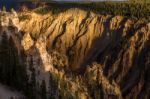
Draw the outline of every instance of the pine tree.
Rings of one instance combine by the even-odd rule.
[[[24,63],[21,63],[18,61],[22,59],[19,58],[18,51],[17,47],[16,47],[12,37],[10,36],[9,40],[5,31],[2,35],[2,40],[0,44],[0,50],[1,48],[0,53],[0,81],[5,84],[10,86],[16,89],[24,91],[25,89],[26,91],[27,81],[28,81],[27,78],[26,67],[25,69]]]
[[[47,99],[47,95],[46,88],[45,80],[43,80],[41,84],[41,95],[42,99]]]
[[[54,99],[58,98],[58,80],[56,76],[51,73],[49,73],[49,91],[50,99]]]
[[[3,5],[2,11],[6,11],[6,7],[4,6]]]
[[[1,57],[0,62],[0,72],[1,70],[0,74],[1,72],[0,79],[3,83],[7,84],[7,82],[8,76],[7,78],[8,68],[9,68],[8,65],[9,57],[8,59],[9,52],[8,54],[9,45],[8,47],[9,44],[7,34],[4,32],[2,35],[1,47],[0,45],[1,49],[0,59]]]

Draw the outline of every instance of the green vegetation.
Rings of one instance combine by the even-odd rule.
[[[0,52],[0,82],[7,85],[13,87],[11,88],[15,88],[19,90],[24,90],[26,89],[27,79],[26,70],[24,65],[22,64],[24,63],[20,63],[19,60],[18,50],[17,49],[12,38],[13,37],[8,38],[6,33],[4,32],[2,36],[2,40],[0,44],[0,49],[1,47]]]
[[[48,91],[50,99],[57,99],[58,97],[58,89],[59,91],[58,87],[58,83],[59,77],[58,79],[57,75],[53,74],[54,73],[49,72],[49,93]]]
[[[150,1],[148,0],[129,0],[129,2],[138,3],[150,3]]]
[[[6,11],[6,7],[4,6],[3,5],[2,11]]]
[[[46,7],[41,7],[34,9],[34,12],[40,14],[47,14],[49,11],[50,10]]]
[[[19,18],[20,22],[21,21],[29,20],[30,18],[30,16],[28,15],[20,15]]]
[[[41,86],[41,95],[42,99],[47,99],[47,98],[46,85],[45,80],[43,80]]]
[[[142,2],[132,1],[132,0],[129,2],[109,2],[111,1],[107,2],[78,2],[70,3],[72,2],[62,3],[50,3],[46,4],[49,6],[45,7],[40,7],[35,9],[34,11],[39,14],[46,14],[50,12],[48,11],[52,11],[55,14],[57,14],[71,8],[78,8],[89,11],[94,11],[92,12],[98,13],[104,15],[120,15],[129,17],[137,19],[145,18],[145,19],[149,20],[150,12],[150,3],[145,3],[144,1]]]

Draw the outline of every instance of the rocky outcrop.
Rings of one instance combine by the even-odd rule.
[[[63,12],[55,14],[51,12],[48,14],[42,15],[34,13],[35,12],[18,13],[18,16],[15,12],[11,13],[1,12],[1,23],[0,36],[6,31],[8,38],[10,35],[13,39],[18,49],[18,51],[23,50],[25,51],[26,59],[25,63],[26,63],[27,72],[31,81],[33,72],[31,68],[34,68],[35,78],[37,83],[37,86],[41,84],[44,79],[48,90],[49,83],[49,79],[53,80],[58,82],[58,87],[52,90],[56,90],[58,92],[48,94],[47,96],[51,96],[53,94],[55,99],[65,96],[72,97],[76,99],[84,99],[91,98],[98,99],[102,98],[107,99],[121,98],[126,99],[132,98],[139,99],[148,99],[150,96],[150,73],[147,72],[150,70],[150,50],[149,52],[150,44],[150,24],[148,23],[146,24],[141,21],[137,21],[121,16],[102,15],[96,14],[90,11],[85,11],[77,8],[73,8]],[[12,26],[16,28],[12,30],[8,27]],[[67,85],[67,88],[63,87]]]

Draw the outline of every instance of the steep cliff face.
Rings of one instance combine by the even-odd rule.
[[[3,33],[6,33],[8,37],[13,39],[14,43],[18,50],[18,56],[22,58],[22,50],[26,56],[24,59],[20,58],[19,61],[23,61],[26,67],[29,78],[29,82],[32,82],[33,78],[33,74],[35,76],[36,86],[38,89],[44,80],[46,84],[47,93],[47,97],[62,98],[67,96],[70,99],[70,97],[77,99],[88,99],[86,98],[98,99],[102,98],[106,99],[113,98],[126,99],[133,98],[148,99],[150,96],[150,73],[148,72],[150,69],[150,24],[145,24],[140,21],[136,21],[122,16],[113,16],[109,15],[105,16],[96,14],[95,13],[74,8],[60,13],[54,14],[51,11],[49,14],[41,15],[32,12],[20,13],[17,16],[17,13],[13,12],[12,13],[0,12],[1,16],[0,17],[1,21],[0,36],[2,38]],[[50,88],[54,92],[49,92]],[[55,82],[56,86],[52,84]]]

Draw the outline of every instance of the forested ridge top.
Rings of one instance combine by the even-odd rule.
[[[138,2],[74,2],[62,3],[57,3],[55,2],[51,3],[47,3],[47,6],[41,6],[33,10],[41,14],[45,14],[49,12],[49,10],[53,11],[55,13],[59,13],[71,8],[78,8],[88,11],[92,11],[98,14],[105,15],[118,15],[125,16],[131,18],[133,18],[137,20],[142,19],[144,21],[149,21],[150,19],[149,20],[150,12],[150,3]]]

